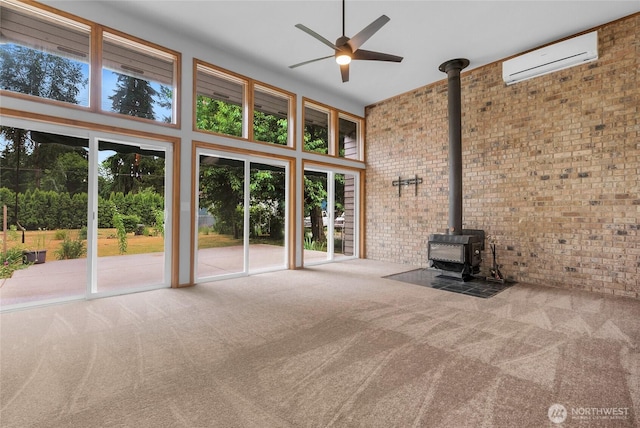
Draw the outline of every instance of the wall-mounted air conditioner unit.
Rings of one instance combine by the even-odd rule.
[[[598,59],[598,42],[597,31],[588,33],[547,46],[527,53],[503,62],[503,79],[507,85],[584,63],[593,61]]]

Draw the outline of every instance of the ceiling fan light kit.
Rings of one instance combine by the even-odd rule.
[[[385,15],[381,16],[359,32],[352,38],[345,36],[345,0],[342,1],[342,36],[337,39],[335,44],[302,24],[297,24],[296,27],[313,37],[317,40],[335,50],[335,54],[306,61],[289,66],[293,69],[303,65],[333,57],[335,57],[336,63],[340,65],[340,70],[343,82],[349,81],[349,65],[352,60],[366,60],[396,62],[401,62],[403,58],[399,56],[360,49],[363,44],[391,19]]]
[[[345,53],[339,53],[341,54],[336,54],[336,63],[340,65],[348,65],[351,61],[352,60],[351,56]]]

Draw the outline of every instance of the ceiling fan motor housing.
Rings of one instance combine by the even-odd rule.
[[[344,36],[340,36],[336,41],[335,45],[342,50],[346,50],[351,51],[351,49],[348,43],[350,39],[351,38]]]

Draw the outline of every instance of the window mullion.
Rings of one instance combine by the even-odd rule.
[[[338,120],[338,115],[336,111],[332,109],[330,112],[330,124],[329,141],[329,145],[330,149],[329,154],[332,156],[338,156],[339,151],[338,150],[339,131]]]
[[[91,49],[91,54],[90,67],[91,71],[90,80],[90,109],[95,112],[99,112],[101,109],[102,97],[101,93],[102,83],[102,65],[103,57],[102,44],[103,30],[101,26],[95,25],[92,32]]]
[[[245,86],[245,91],[243,99],[244,99],[243,104],[243,137],[253,141],[254,139],[254,129],[253,125],[254,107],[254,82],[250,80]]]

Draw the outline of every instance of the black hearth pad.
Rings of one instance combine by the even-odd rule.
[[[478,278],[473,278],[467,281],[463,281],[459,279],[443,276],[438,272],[427,269],[416,269],[410,271],[391,275],[383,277],[385,278],[441,290],[453,292],[481,298],[489,298],[508,288],[515,284],[512,282],[500,283]]]

